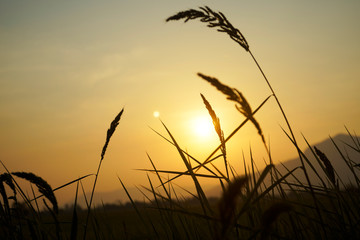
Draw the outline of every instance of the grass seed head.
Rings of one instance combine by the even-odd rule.
[[[198,19],[202,22],[205,22],[209,28],[217,28],[217,31],[227,33],[231,39],[235,41],[247,51],[249,51],[249,46],[245,38],[240,31],[231,24],[227,19],[224,14],[220,12],[216,12],[209,8],[210,7],[204,6],[206,7],[200,7],[200,10],[190,9],[185,11],[181,11],[174,15],[166,19],[167,22],[170,21],[184,20],[184,22],[191,20]]]
[[[10,174],[8,173],[4,173],[0,175],[0,180],[1,184],[3,182],[7,184],[13,192],[15,197],[16,194],[16,191],[15,186],[13,182],[13,180]]]
[[[334,169],[331,163],[328,159],[327,156],[316,147],[314,145],[315,152],[323,163],[324,163],[326,171],[326,173],[330,180],[335,186],[336,184]]]
[[[255,118],[254,118],[252,109],[251,109],[250,105],[242,93],[235,88],[232,88],[224,84],[223,84],[216,78],[205,75],[201,73],[198,73],[198,76],[208,82],[215,87],[221,92],[228,97],[226,98],[237,103],[235,106],[237,110],[252,122],[257,130],[259,135],[264,143],[265,143],[265,139],[261,128],[260,125]]]
[[[220,140],[223,145],[221,150],[222,150],[224,154],[225,151],[225,141],[223,132],[221,128],[220,121],[220,120],[217,116],[215,112],[208,101],[207,100],[202,94],[200,94],[206,107],[208,111],[210,116],[211,116],[214,127],[216,132],[219,137]]]
[[[51,203],[53,207],[53,211],[56,213],[58,213],[58,207],[57,200],[51,187],[45,180],[38,176],[32,173],[26,172],[13,172],[12,174],[18,177],[26,180],[36,185],[40,193],[44,195]]]
[[[115,131],[117,126],[119,125],[119,122],[124,110],[123,108],[119,113],[114,119],[111,123],[110,126],[110,127],[107,131],[107,135],[105,143],[102,150],[101,156],[101,160],[103,160],[108,144],[110,140],[110,139]]]

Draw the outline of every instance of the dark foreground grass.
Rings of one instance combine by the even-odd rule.
[[[106,139],[96,173],[84,176],[54,189],[42,178],[32,173],[22,172],[10,172],[3,163],[4,170],[0,177],[0,239],[7,239],[360,239],[360,191],[359,170],[360,142],[356,134],[352,134],[346,129],[352,142],[340,145],[333,141],[333,146],[350,172],[351,185],[339,177],[333,165],[322,150],[311,146],[313,161],[301,151],[293,133],[291,126],[279,100],[260,66],[254,57],[243,34],[231,24],[223,14],[204,6],[198,10],[192,9],[176,14],[166,20],[199,20],[206,23],[209,27],[225,33],[249,53],[262,74],[272,94],[264,97],[264,101],[254,111],[242,92],[224,84],[214,77],[203,74],[198,74],[200,78],[207,81],[229,100],[235,103],[235,109],[246,118],[232,133],[226,136],[221,129],[220,121],[210,103],[203,94],[201,97],[213,121],[215,130],[219,138],[219,147],[210,150],[211,154],[205,159],[197,159],[181,147],[168,127],[162,122],[166,134],[158,134],[177,150],[179,158],[184,164],[186,171],[170,170],[161,170],[156,167],[156,162],[148,155],[152,169],[140,169],[148,174],[148,184],[139,188],[147,201],[137,202],[133,200],[120,176],[118,185],[123,187],[129,199],[127,204],[94,206],[93,198],[97,181],[109,141],[119,123],[123,110],[115,117],[108,129]],[[281,172],[273,163],[269,145],[265,140],[260,124],[254,116],[271,97],[275,99],[286,123],[287,130],[282,129],[299,155],[299,165]],[[259,170],[253,157],[242,160],[244,168],[240,170],[232,168],[232,163],[239,159],[228,159],[226,144],[246,123],[251,123],[255,128],[267,152],[266,168]],[[58,189],[77,183],[73,207],[59,210],[54,192]],[[217,180],[221,190],[220,199],[208,198],[201,184],[200,178],[211,178]],[[185,196],[175,190],[173,179],[191,177],[195,191],[184,190],[189,193]],[[95,176],[90,198],[86,199],[81,180],[90,176]],[[29,182],[32,187],[32,196],[26,195],[17,182],[20,178]],[[82,209],[77,206],[77,200],[80,193],[86,200],[86,208]],[[358,157],[354,159],[349,157],[348,151],[356,151]],[[316,179],[310,179],[308,174],[315,172]],[[240,176],[235,172],[246,172]],[[316,171],[318,165],[322,172]],[[35,188],[41,194],[37,196]],[[40,210],[40,205],[46,206]]]

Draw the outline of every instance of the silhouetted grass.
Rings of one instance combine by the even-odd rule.
[[[313,162],[301,150],[293,134],[291,126],[279,101],[268,80],[250,50],[249,45],[241,32],[230,23],[223,13],[214,11],[207,6],[198,10],[192,9],[180,12],[168,18],[167,21],[180,20],[188,21],[198,19],[209,27],[225,33],[248,52],[256,63],[272,93],[254,111],[241,92],[222,83],[216,78],[199,73],[198,76],[210,83],[229,100],[236,103],[236,109],[246,118],[228,136],[222,131],[219,118],[207,99],[201,94],[202,100],[211,117],[220,142],[219,146],[214,149],[209,149],[210,155],[204,159],[198,159],[183,149],[170,129],[161,121],[167,135],[155,132],[177,150],[179,159],[184,165],[187,171],[158,169],[150,155],[147,155],[153,169],[138,169],[154,175],[148,175],[148,186],[141,186],[139,190],[144,196],[144,202],[134,201],[122,179],[118,178],[129,200],[127,204],[104,204],[100,207],[93,205],[93,198],[102,163],[110,140],[123,114],[123,109],[113,120],[107,133],[96,174],[88,174],[54,189],[42,178],[32,173],[22,172],[10,172],[1,161],[5,170],[0,176],[0,239],[174,239],[356,239],[360,239],[360,203],[359,159],[351,159],[347,153],[350,149],[360,154],[360,142],[357,136],[347,131],[352,143],[345,143],[341,148],[332,138],[333,146],[351,172],[353,179],[351,187],[338,176],[335,168],[324,152],[310,145],[304,136],[304,140],[311,150],[311,156],[317,162]],[[283,131],[300,157],[299,166],[281,172],[279,167],[273,164],[269,148],[266,143],[260,123],[255,119],[255,115],[273,95],[282,113],[289,131]],[[250,148],[250,160],[243,157],[244,175],[239,175],[231,164],[239,159],[228,159],[226,144],[249,121],[254,125],[268,153],[269,162],[263,170],[258,168]],[[55,191],[73,184],[77,184],[73,206],[67,209],[58,209]],[[209,198],[201,184],[201,178],[214,179],[219,182],[220,199]],[[183,188],[187,195],[181,194],[176,188],[173,179],[190,177],[194,185],[195,192]],[[87,199],[81,180],[92,175],[96,175],[89,200]],[[16,181],[20,179],[27,181],[41,193],[37,197],[32,187],[32,197],[28,196]],[[81,209],[77,204],[80,184],[87,208]],[[213,163],[219,159],[224,159],[225,173]],[[316,182],[307,175],[311,172],[315,172]],[[41,210],[38,203],[42,199],[46,209]],[[298,173],[305,174],[305,181],[300,180]],[[322,173],[316,170],[316,163],[320,166]]]

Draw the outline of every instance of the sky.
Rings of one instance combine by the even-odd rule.
[[[54,188],[79,177],[96,171],[110,122],[124,106],[125,110],[119,125],[109,144],[102,166],[97,187],[97,191],[110,191],[120,188],[118,176],[129,186],[146,184],[146,174],[133,169],[151,168],[147,153],[159,169],[184,171],[185,167],[175,148],[151,129],[168,136],[159,119],[165,123],[181,147],[202,162],[219,143],[215,131],[201,135],[197,130],[199,119],[212,123],[199,93],[206,97],[219,118],[226,137],[245,119],[230,102],[213,87],[198,77],[198,72],[218,78],[222,82],[241,91],[254,109],[271,93],[250,55],[225,34],[209,28],[199,21],[165,23],[166,18],[180,11],[207,5],[214,10],[223,12],[228,19],[245,36],[252,52],[265,72],[285,110],[300,146],[306,148],[302,135],[312,144],[345,131],[344,124],[351,131],[360,132],[359,90],[360,62],[360,2],[356,0],[338,1],[242,1],[238,0],[220,1],[133,1],[12,1],[0,0],[0,159],[10,171],[32,172],[44,178]],[[296,151],[282,130],[286,126],[275,100],[271,98],[255,116],[262,128],[276,163],[296,156]],[[266,160],[266,152],[253,125],[247,124],[228,143],[228,159],[238,172],[242,172],[242,153],[248,159],[251,150],[260,169]],[[74,196],[75,185],[58,192],[59,198],[68,199]],[[83,181],[89,190],[94,178],[89,178]],[[160,117],[154,117],[154,112],[158,112]]]

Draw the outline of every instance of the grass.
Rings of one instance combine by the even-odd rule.
[[[346,151],[355,151],[360,155],[360,142],[357,136],[347,131],[352,143],[346,143],[341,146],[333,140],[333,146],[339,154],[353,176],[353,185],[349,186],[344,179],[339,178],[333,165],[324,151],[309,145],[305,136],[304,140],[311,150],[315,163],[301,151],[290,124],[281,104],[269,81],[252,53],[244,35],[229,22],[225,15],[208,7],[203,7],[198,10],[192,9],[180,12],[168,18],[167,21],[183,20],[187,22],[191,20],[199,20],[206,23],[208,27],[225,33],[251,55],[271,92],[271,96],[265,96],[263,102],[254,110],[241,92],[235,88],[225,85],[216,78],[201,73],[197,75],[212,85],[231,102],[235,103],[235,109],[245,117],[244,121],[227,136],[222,132],[220,121],[209,101],[201,93],[201,98],[212,119],[215,130],[219,138],[219,146],[204,160],[197,159],[182,148],[166,125],[162,122],[167,136],[154,131],[176,149],[180,158],[187,170],[183,172],[175,170],[159,170],[150,155],[147,155],[153,169],[139,169],[148,173],[148,186],[143,186],[139,189],[147,200],[143,202],[136,202],[129,193],[122,179],[118,178],[129,199],[129,203],[122,205],[110,205],[94,206],[93,201],[97,182],[108,144],[118,125],[124,109],[115,117],[108,130],[96,174],[89,174],[53,189],[44,179],[32,173],[22,172],[10,172],[1,161],[5,170],[0,176],[0,239],[235,239],[360,239],[360,203],[359,159],[351,159]],[[256,113],[265,105],[270,97],[275,99],[286,123],[287,130],[282,129],[294,148],[299,153],[300,162],[295,168],[282,171],[273,163],[269,144],[265,140],[261,125],[255,118]],[[250,159],[242,158],[245,175],[238,175],[232,165],[235,160],[228,157],[226,145],[238,131],[249,122],[254,126],[268,154],[266,167],[262,170],[257,169],[256,161],[251,154]],[[77,183],[73,206],[68,209],[59,209],[54,191]],[[222,191],[220,199],[208,198],[199,178],[212,178],[219,182]],[[174,179],[190,177],[194,185],[194,193],[186,189],[187,196],[180,194],[175,187]],[[90,197],[87,200],[81,180],[93,176],[94,181]],[[27,181],[32,185],[32,196],[26,195],[17,182],[20,179]],[[78,197],[82,193],[88,205],[82,210],[77,204]],[[316,182],[307,175],[311,172],[315,172],[317,178]],[[223,168],[216,167],[215,160],[224,164]],[[299,173],[305,175],[305,181],[298,180]],[[314,165],[319,165],[323,174],[318,173]],[[40,211],[39,200],[43,202],[45,209]],[[38,189],[39,194],[37,197],[34,188]]]

